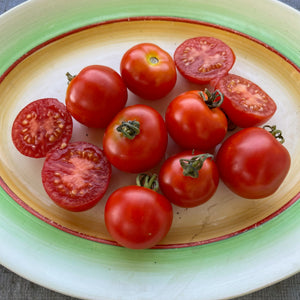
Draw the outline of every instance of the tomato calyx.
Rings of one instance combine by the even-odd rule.
[[[73,75],[68,72],[66,74],[68,81],[68,85],[76,76],[77,75]]]
[[[210,109],[216,108],[221,106],[224,100],[224,97],[222,93],[218,90],[211,92],[210,92],[206,87],[204,91],[200,91],[199,94],[203,100]]]
[[[156,174],[150,175],[144,173],[140,173],[136,178],[136,185],[138,186],[147,188],[152,190],[156,192],[157,192],[159,188],[159,184],[157,179],[157,175]]]
[[[121,125],[120,125],[115,129],[119,132],[124,136],[129,139],[131,140],[135,138],[140,132],[140,124],[138,121],[134,120],[130,120],[126,121],[122,121]]]
[[[276,128],[276,125],[270,126],[271,125],[266,125],[262,127],[264,128],[263,129],[267,130],[268,132],[272,134],[277,141],[281,144],[283,144],[285,141],[284,137],[282,135],[282,131]]]
[[[206,153],[204,154],[200,154],[195,156],[190,159],[180,159],[180,164],[183,170],[183,174],[184,176],[188,176],[194,178],[198,178],[199,174],[199,171],[202,167],[204,163],[207,158],[213,158],[213,155],[209,154],[210,153]]]

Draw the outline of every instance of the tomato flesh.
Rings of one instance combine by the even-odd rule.
[[[233,65],[235,61],[235,54],[229,46],[217,38],[201,36],[201,37],[192,38],[186,40],[176,48],[174,55],[175,64],[183,77],[192,82],[202,84],[209,83],[212,79],[226,75]]]
[[[71,116],[64,104],[53,98],[44,98],[32,102],[25,106],[19,113],[15,119],[12,128],[12,139],[14,144],[18,151],[24,155],[35,158],[45,157],[50,150],[57,147],[62,148],[66,146],[72,135],[73,125]]]
[[[111,175],[111,166],[101,149],[89,143],[83,142],[73,142],[63,149],[55,149],[48,153],[43,166],[42,173],[42,180],[45,190],[49,196],[56,204],[65,209],[72,211],[83,211],[89,209],[97,204],[103,196],[107,190]]]
[[[166,236],[170,229],[173,218],[173,211],[172,206],[168,200],[165,197],[150,189],[138,186],[125,186],[113,192],[107,201],[105,208],[105,223],[108,230],[111,235],[120,245],[133,249],[140,249],[151,248],[157,244]]]
[[[272,98],[261,88],[250,80],[234,74],[228,74],[220,79],[216,85],[216,88],[222,92],[224,96],[224,100],[221,107],[225,112],[230,120],[236,125],[243,128],[262,125],[268,121],[274,114],[277,108],[276,104]]]
[[[249,127],[241,130],[229,137],[222,145],[217,153],[216,162],[219,170],[220,176],[224,183],[235,193],[242,197],[250,199],[257,199],[266,197],[273,194],[279,187],[285,178],[289,170],[291,161],[290,156],[286,148],[275,139],[269,132],[262,128],[256,127]]]

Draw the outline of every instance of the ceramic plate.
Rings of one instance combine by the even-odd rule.
[[[299,39],[296,33],[300,22],[300,16],[298,12],[275,1],[258,1],[254,9],[253,1],[246,1],[243,5],[238,1],[188,1],[182,6],[174,1],[166,3],[139,1],[114,1],[106,2],[88,1],[83,4],[78,0],[70,2],[31,0],[0,17],[1,36],[4,42],[1,50],[0,117],[1,143],[0,147],[1,205],[0,236],[8,242],[0,247],[1,263],[22,276],[48,288],[76,297],[106,299],[210,299],[232,297],[266,286],[300,271],[298,248],[300,226],[299,215],[300,159],[297,155],[300,148],[299,129],[300,98]],[[282,186],[274,195],[262,200],[247,200],[235,196],[221,183],[215,196],[204,205],[191,209],[174,208],[174,220],[170,233],[155,249],[135,251],[116,246],[105,229],[103,214],[106,197],[117,187],[134,183],[134,178],[114,169],[111,185],[107,194],[94,209],[80,213],[71,213],[57,207],[47,196],[42,186],[40,175],[43,159],[30,159],[19,154],[11,143],[10,130],[13,120],[20,109],[33,100],[45,97],[55,97],[63,102],[67,84],[65,75],[67,71],[75,74],[89,64],[106,64],[118,71],[122,54],[131,46],[140,42],[152,42],[159,45],[171,54],[184,39],[201,35],[214,36],[226,42],[235,52],[237,59],[231,72],[246,77],[259,84],[277,103],[278,111],[270,121],[285,132],[285,145],[292,157],[292,167]],[[75,122],[72,141],[85,140],[101,146],[103,131],[87,128]],[[198,87],[187,83],[180,75],[175,88],[166,98],[150,104],[163,114],[169,101],[183,91]],[[283,28],[276,17],[285,13],[293,22]],[[140,102],[149,104],[130,93],[128,105]],[[171,141],[166,157],[178,150]]]

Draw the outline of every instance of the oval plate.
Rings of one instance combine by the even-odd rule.
[[[299,210],[299,178],[296,173],[299,168],[299,138],[296,132],[299,127],[299,69],[295,66],[300,63],[297,55],[299,38],[296,34],[300,18],[297,12],[274,1],[258,2],[254,9],[265,12],[272,6],[272,15],[250,14],[254,1],[248,1],[249,9],[238,12],[242,5],[231,1],[227,9],[224,1],[212,1],[208,4],[201,1],[186,1],[183,8],[174,2],[166,4],[153,1],[149,7],[145,1],[112,1],[105,3],[72,1],[72,6],[55,1],[50,4],[45,1],[32,0],[11,11],[0,18],[4,46],[1,50],[1,72],[3,81],[0,86],[1,102],[1,126],[0,167],[3,186],[1,192],[1,237],[8,242],[0,246],[1,263],[26,278],[62,293],[85,298],[140,299],[160,298],[185,299],[210,299],[230,297],[242,294],[275,282],[299,271],[299,257],[296,252],[300,227],[298,218]],[[217,35],[236,48],[238,60],[234,71],[259,83],[279,102],[281,110],[273,121],[286,132],[292,123],[295,127],[288,132],[286,145],[293,158],[293,166],[288,179],[273,201],[256,203],[245,201],[227,214],[227,223],[222,219],[219,195],[206,210],[215,217],[203,227],[201,223],[195,226],[195,215],[191,220],[192,231],[184,229],[179,235],[181,219],[178,216],[173,236],[163,244],[176,246],[189,243],[206,245],[171,249],[152,249],[138,252],[92,241],[108,238],[101,229],[99,234],[97,221],[84,227],[85,217],[56,211],[43,193],[37,173],[42,163],[21,158],[11,145],[9,129],[14,115],[27,101],[40,96],[56,96],[62,100],[65,85],[63,75],[65,71],[78,72],[80,68],[90,63],[106,63],[117,69],[121,53],[131,44],[147,40],[158,43],[171,53],[184,38],[199,34]],[[274,24],[273,18],[283,11],[295,20],[292,25],[284,25],[290,35],[282,34],[279,20]],[[207,26],[203,21],[237,29],[267,43],[261,44],[234,32],[217,26]],[[84,138],[86,132],[81,126],[73,139]],[[164,15],[164,21],[153,17],[143,22],[140,16],[152,16]],[[249,229],[245,233],[216,242],[208,243]],[[172,19],[173,16],[201,21],[201,23]],[[88,131],[89,139],[98,139],[98,132]],[[288,61],[265,44],[272,46],[292,61]],[[29,213],[11,199],[10,195],[33,214]],[[94,216],[101,215],[103,200]],[[228,223],[229,219],[236,217],[240,213],[244,216]],[[57,229],[57,227],[78,235],[74,236]],[[217,226],[222,231],[216,231],[214,220],[219,220]],[[241,203],[234,198],[230,205]],[[197,230],[197,226],[202,226],[201,235]],[[113,54],[118,54],[118,59],[112,60]],[[78,55],[85,58],[78,63]],[[211,207],[220,207],[215,212]],[[41,221],[36,216],[55,226]],[[183,213],[180,209],[178,215],[182,217]],[[83,239],[77,236],[87,237],[91,240]]]

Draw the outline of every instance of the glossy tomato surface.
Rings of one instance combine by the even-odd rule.
[[[66,92],[66,96],[65,100],[67,108],[75,119],[79,122],[89,127],[100,128],[105,128],[112,119],[126,104],[128,95],[126,87],[120,75],[112,69],[108,67],[100,65],[92,65],[84,68],[70,82]]]
[[[284,146],[275,139],[275,137],[266,130],[258,127],[250,127],[237,132],[231,136],[223,143],[218,152],[216,157],[216,161],[221,178],[228,187],[235,193],[242,197],[252,199],[264,198],[272,194],[278,189],[285,178],[289,170],[291,161],[289,153]]]
[[[193,177],[184,173],[184,170],[182,166],[181,161],[185,162],[199,155],[208,155],[198,151],[184,151],[173,156],[167,159],[162,166],[159,173],[159,185],[161,190],[168,200],[177,205],[183,207],[194,207],[202,204],[206,202],[214,195],[219,183],[219,176],[216,164],[211,157],[207,157],[204,161],[200,169],[196,171],[198,177]]]
[[[35,158],[45,157],[50,150],[57,147],[62,148],[66,146],[72,135],[73,125],[72,118],[65,105],[54,98],[44,98],[32,102],[25,106],[19,113],[15,119],[12,128],[12,139],[14,144],[18,151],[24,155]]]
[[[168,141],[168,136],[165,123],[162,117],[156,110],[149,106],[140,104],[129,106],[118,113],[106,129],[103,139],[103,149],[110,162],[117,168],[123,171],[134,173],[138,173],[146,171],[157,165],[164,156]],[[132,136],[127,137],[125,133],[132,134]]]
[[[225,112],[230,120],[236,125],[243,128],[261,125],[267,122],[274,114],[277,108],[276,104],[272,98],[261,88],[256,84],[249,80],[240,76],[233,74],[229,74],[219,79],[215,87],[222,92],[224,96],[224,100],[221,107]]]
[[[135,94],[145,99],[152,100],[157,100],[167,95],[173,88],[176,82],[177,76],[175,64],[172,57],[165,51],[155,44],[149,43],[141,43],[130,48],[124,55],[121,61],[120,68],[121,75],[128,88]]]
[[[189,91],[179,95],[171,101],[166,110],[165,118],[167,129],[170,135],[176,143],[185,149],[195,149],[208,150],[214,147],[223,140],[227,132],[227,119],[223,112],[218,107],[214,108],[209,108],[199,91],[193,90],[195,91]]]
[[[168,233],[172,224],[173,216],[173,211],[172,206],[166,198],[151,189],[139,186],[127,186],[119,189],[112,193],[112,194],[107,201],[105,208],[105,223],[108,230],[111,235],[119,244],[128,248],[137,249],[141,249],[150,248],[158,244]]]
[[[91,208],[97,204],[103,196],[107,190],[111,175],[111,166],[101,149],[92,144],[84,142],[73,142],[63,149],[56,149],[48,153],[43,166],[42,173],[42,180],[45,190],[49,196],[56,204],[65,209],[76,212],[86,210]]]
[[[174,55],[175,64],[182,76],[188,80],[195,83],[204,84],[209,83],[212,79],[226,75],[233,65],[235,61],[235,55],[232,49],[225,43],[217,38],[202,36],[185,40],[185,41],[176,48]]]

